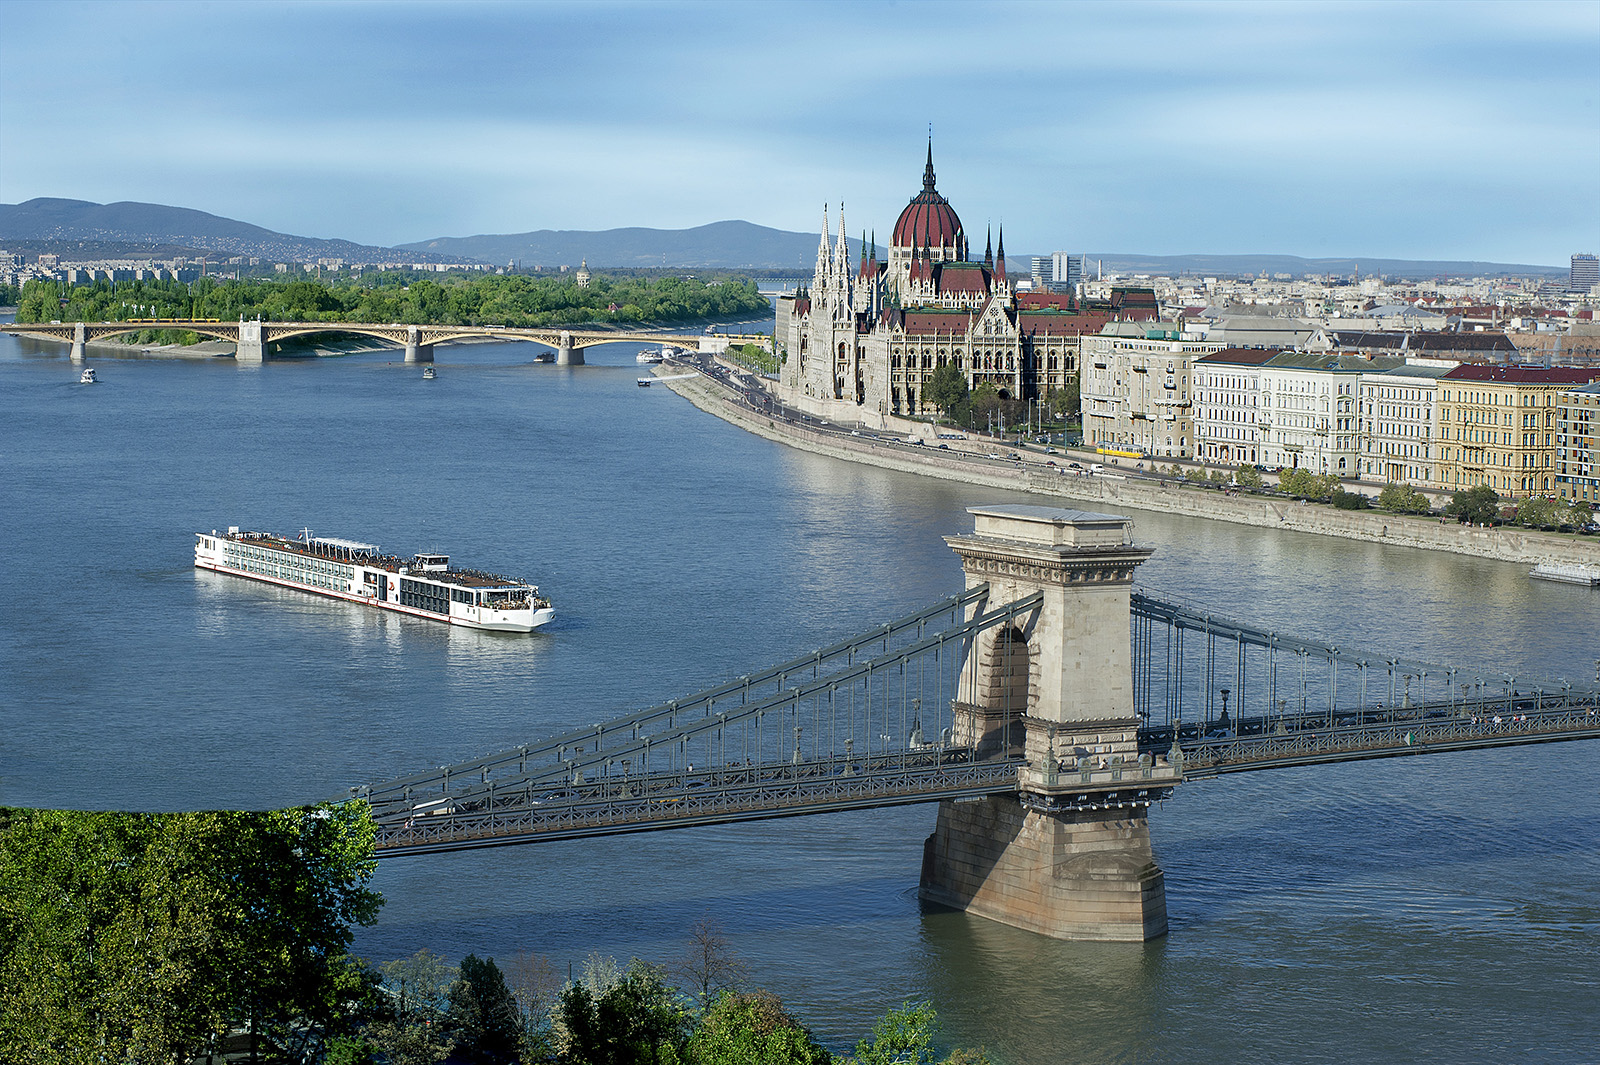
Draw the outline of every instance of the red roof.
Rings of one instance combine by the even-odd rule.
[[[921,335],[939,332],[965,334],[970,327],[971,315],[965,312],[917,310],[906,310],[903,317],[905,333]]]
[[[1092,314],[1066,314],[1048,311],[1024,312],[1018,315],[1020,331],[1025,335],[1072,336],[1098,333],[1108,321],[1108,316]]]
[[[1021,310],[1056,310],[1069,311],[1076,310],[1074,297],[1068,293],[1057,293],[1045,291],[1030,291],[1026,292],[1018,292],[1015,297],[1016,306]]]
[[[1600,379],[1600,369],[1554,368],[1476,364],[1464,364],[1445,374],[1445,379],[1454,380],[1541,384],[1586,384]]]
[[[969,263],[943,263],[936,267],[937,288],[940,293],[960,293],[970,295],[986,295],[990,289],[988,271],[980,265]]]

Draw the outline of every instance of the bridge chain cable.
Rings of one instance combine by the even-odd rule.
[[[1590,737],[1597,733],[1600,687],[1489,670],[1481,671],[1345,647],[1270,630],[1136,591],[1131,601],[1135,705],[1142,749],[1183,760],[1187,777],[1249,769]]]
[[[834,658],[850,654],[865,644],[892,639],[906,631],[985,599],[989,585],[981,584],[863,633],[835,643],[755,673],[742,675],[707,689],[637,711],[633,711],[534,743],[349,790],[375,802],[392,793],[404,793],[407,789],[437,780],[440,776],[497,770],[513,763],[524,766],[529,759],[537,759],[579,745],[586,745],[598,737],[713,704],[718,700],[744,693],[767,683],[807,671],[815,673]]]
[[[741,705],[737,709],[644,736],[631,735],[536,771],[523,773],[514,778],[492,781],[483,773],[475,784],[470,778],[455,789],[450,789],[448,777],[439,773],[427,779],[460,801],[488,794],[491,784],[499,790],[580,783],[588,770],[607,769],[626,759],[647,756],[652,749],[659,751],[787,708],[795,711],[804,701],[835,693],[848,685],[853,693],[855,681],[868,680],[885,669],[903,669],[910,660],[926,652],[941,648],[948,642],[1011,620],[1043,603],[1042,592],[989,611],[955,627],[925,637],[882,656],[850,664],[827,675],[809,679],[762,700]],[[370,800],[381,817],[384,801],[380,798]],[[822,730],[815,725],[820,715],[813,715],[813,736]],[[400,805],[410,809],[404,796]],[[469,763],[478,769],[482,763]]]

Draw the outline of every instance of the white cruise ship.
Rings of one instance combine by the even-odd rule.
[[[297,541],[267,533],[243,532],[235,525],[226,532],[196,533],[195,567],[248,578],[320,595],[476,629],[528,633],[551,621],[554,611],[536,587],[514,579],[472,570],[451,569],[446,554],[418,554],[408,559],[384,554],[378,545],[327,537],[313,537],[307,529]]]

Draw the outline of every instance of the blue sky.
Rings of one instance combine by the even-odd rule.
[[[0,11],[0,203],[45,196],[189,206],[288,232],[386,245],[441,236],[641,225],[675,229],[734,217],[786,229],[815,230],[825,203],[845,202],[851,232],[875,228],[882,240],[919,182],[929,122],[940,184],[972,234],[1003,222],[1012,253],[1050,250],[1476,259],[1561,265],[1573,251],[1600,251],[1600,0],[1562,3],[729,4],[45,3],[9,0]]]

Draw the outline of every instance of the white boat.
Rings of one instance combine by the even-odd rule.
[[[235,525],[224,533],[196,534],[195,567],[413,616],[484,630],[526,633],[536,629],[553,619],[553,609],[536,587],[515,579],[468,569],[451,569],[447,555],[428,553],[405,558],[384,554],[378,545],[327,537],[315,538],[307,528],[297,541],[267,533],[243,532]]]
[[[425,380],[431,380],[435,379],[437,375],[434,367],[430,366],[423,369],[422,378]]]
[[[653,379],[649,377],[642,377],[637,379],[636,384],[637,382],[638,387],[650,387]]]
[[[82,384],[88,384],[97,383],[97,375],[95,370],[91,367],[85,367],[80,375],[79,382]]]
[[[1537,565],[1529,574],[1532,578],[1592,586],[1600,584],[1600,567],[1579,563],[1565,563],[1545,562]]]
[[[647,349],[639,352],[636,356],[636,362],[640,364],[658,364],[664,361],[666,356],[665,349],[659,351],[654,349]]]

